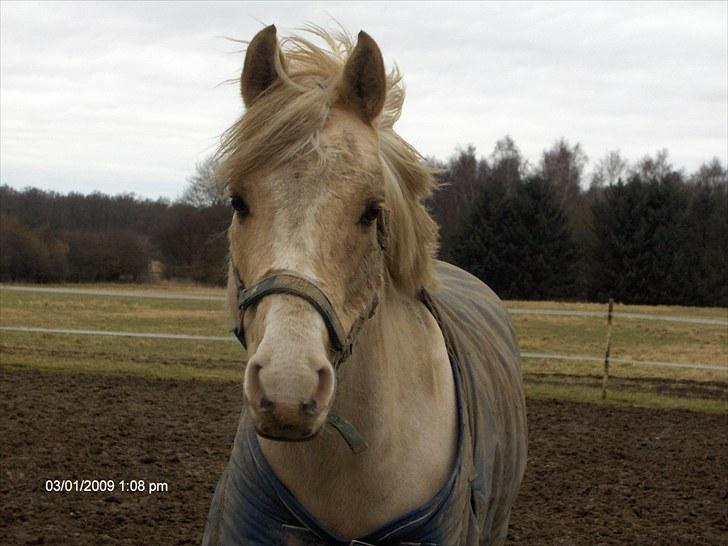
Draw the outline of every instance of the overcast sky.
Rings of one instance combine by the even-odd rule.
[[[0,2],[0,182],[16,187],[33,186],[60,191],[132,193],[149,197],[179,197],[196,163],[214,151],[220,133],[243,112],[237,86],[221,83],[238,76],[243,62],[242,46],[223,37],[249,39],[265,24],[275,23],[281,36],[309,21],[331,27],[335,18],[353,34],[364,28],[379,44],[387,63],[396,61],[404,74],[408,94],[398,131],[425,155],[446,159],[457,147],[473,143],[481,155],[489,155],[497,139],[510,133],[529,161],[537,163],[542,151],[562,136],[581,144],[592,165],[608,151],[619,148],[630,161],[668,147],[673,165],[692,171],[714,156],[728,162],[728,2],[562,3],[296,2],[152,3],[14,3]]]

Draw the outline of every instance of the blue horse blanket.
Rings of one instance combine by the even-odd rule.
[[[229,462],[215,490],[203,539],[203,546],[243,545],[254,546],[367,546],[477,546],[502,544],[506,538],[510,510],[518,491],[526,463],[526,412],[521,380],[518,347],[510,319],[502,303],[488,287],[476,278],[449,264],[438,262],[437,270],[442,285],[436,290],[422,292],[422,300],[438,322],[444,337],[453,370],[457,396],[459,436],[457,454],[448,481],[428,503],[358,540],[346,540],[327,532],[275,475],[260,449],[252,420],[243,410]]]

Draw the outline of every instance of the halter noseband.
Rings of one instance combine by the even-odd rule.
[[[378,302],[376,293],[367,307],[353,323],[348,333],[345,332],[334,308],[326,294],[313,282],[295,272],[287,270],[276,270],[249,288],[246,288],[239,275],[238,271],[234,268],[234,274],[238,289],[238,304],[239,320],[234,332],[236,336],[243,346],[247,350],[244,327],[244,318],[245,310],[254,305],[267,295],[278,293],[293,295],[303,299],[313,306],[320,315],[327,329],[334,352],[332,363],[335,370],[351,355],[354,343],[365,320],[370,319],[374,315]]]
[[[313,306],[320,315],[327,329],[332,347],[334,351],[332,362],[335,372],[351,356],[354,344],[365,321],[373,317],[378,304],[378,298],[376,293],[365,309],[357,318],[346,334],[330,300],[323,290],[312,281],[293,271],[287,270],[274,270],[260,281],[249,288],[245,287],[237,269],[233,266],[233,272],[238,291],[238,299],[237,306],[239,315],[234,334],[247,351],[244,327],[245,310],[254,305],[267,295],[278,293],[293,295],[303,299]],[[367,449],[368,444],[352,424],[345,419],[330,412],[327,420],[342,436],[354,453],[359,453]],[[382,252],[387,248],[389,213],[386,209],[380,209],[377,221],[377,241]]]
[[[336,312],[327,295],[313,282],[295,272],[286,270],[276,270],[249,288],[245,287],[236,268],[233,269],[238,290],[238,324],[233,332],[247,351],[244,327],[244,318],[245,310],[254,305],[267,295],[278,293],[293,295],[303,299],[313,306],[322,318],[327,329],[334,352],[332,362],[335,372],[352,353],[354,344],[365,320],[373,316],[378,304],[376,293],[367,307],[353,323],[346,334]],[[338,431],[354,453],[359,453],[367,449],[368,444],[352,424],[342,417],[329,413],[327,422]]]

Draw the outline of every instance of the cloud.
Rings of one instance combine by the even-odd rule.
[[[396,61],[404,73],[408,96],[398,131],[424,154],[446,158],[458,144],[474,143],[483,155],[505,134],[510,132],[531,162],[559,136],[580,143],[594,161],[616,147],[633,159],[667,146],[676,165],[692,170],[715,155],[728,162],[728,7],[724,2],[706,3],[303,3],[6,3],[0,3],[0,162],[2,182],[17,186],[36,185],[61,191],[134,192],[141,195],[176,197],[196,163],[215,149],[218,135],[243,112],[236,85],[220,85],[239,76],[243,46],[223,37],[250,39],[264,24],[275,23],[283,35],[309,21],[333,27],[335,19],[352,33],[364,28],[378,41],[388,63]]]

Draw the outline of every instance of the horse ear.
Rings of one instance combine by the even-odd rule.
[[[381,111],[384,105],[386,96],[386,77],[383,59],[379,48],[374,40],[366,33],[362,31],[358,35],[357,43],[344,68],[340,91],[340,96],[343,102],[357,113],[366,123],[370,123]]]
[[[241,93],[245,106],[249,108],[260,94],[270,87],[279,77],[275,65],[275,57],[280,54],[277,41],[275,25],[270,25],[257,33],[247,48],[241,79]]]

